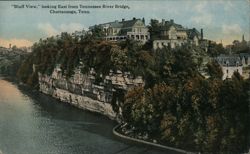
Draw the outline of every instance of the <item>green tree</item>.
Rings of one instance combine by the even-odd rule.
[[[92,33],[92,37],[96,39],[99,39],[103,37],[104,35],[105,37],[105,33],[103,31],[100,26],[95,25],[91,31]]]
[[[210,78],[213,78],[222,79],[223,74],[221,66],[215,61],[214,61],[207,63],[207,73],[209,74]]]

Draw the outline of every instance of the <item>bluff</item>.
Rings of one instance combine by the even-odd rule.
[[[18,71],[18,76],[21,81],[38,89],[42,92],[60,100],[81,108],[100,113],[114,119],[121,115],[120,103],[124,102],[124,96],[128,90],[136,86],[144,86],[143,77],[146,60],[151,58],[148,52],[142,50],[141,46],[139,46],[137,42],[129,41],[114,43],[108,42],[104,40],[93,38],[93,35],[80,38],[76,38],[66,33],[62,33],[60,37],[51,37],[44,40],[41,40],[33,45],[33,51],[23,62]]]
[[[119,120],[121,112],[120,108],[117,109],[117,112],[114,111],[116,105],[118,108],[118,104],[121,103],[119,97],[119,92],[123,91],[127,91],[135,86],[140,86],[144,84],[143,80],[140,76],[136,77],[131,76],[131,74],[127,72],[115,71],[117,72],[110,71],[108,75],[105,76],[103,81],[99,82],[96,82],[96,73],[93,68],[89,72],[85,74],[81,73],[81,69],[77,68],[74,70],[74,74],[68,79],[62,74],[62,70],[58,65],[53,71],[51,75],[49,75],[38,73],[39,87],[40,91],[53,97],[58,99],[63,102],[66,102],[77,107],[102,114],[108,116],[109,118]]]
[[[207,55],[201,48],[195,46],[189,45],[174,49],[165,48],[153,51],[149,50],[147,45],[141,46],[137,43],[130,40],[122,42],[110,42],[89,36],[82,38],[74,38],[67,34],[62,34],[61,37],[53,37],[41,40],[33,45],[33,51],[24,61],[18,71],[19,78],[25,83],[29,84],[37,88],[42,92],[52,96],[64,102],[67,102],[75,106],[103,114],[113,119],[120,119],[127,124],[123,129],[124,134],[134,137],[142,137],[146,136],[150,139],[154,139],[164,144],[182,148],[192,151],[198,151],[207,153],[243,153],[248,150],[249,97],[247,93],[249,90],[250,81],[243,79],[237,72],[232,79],[222,80],[222,74],[221,70],[216,62],[210,62],[204,66],[204,56]],[[208,74],[205,78],[203,74]]]

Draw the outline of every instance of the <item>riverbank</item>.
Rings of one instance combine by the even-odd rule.
[[[15,77],[12,77],[8,75],[0,74],[0,79],[5,80],[12,83],[16,85],[20,88],[26,91],[31,91],[36,93],[37,95],[38,93],[46,96],[47,97],[52,98],[50,99],[54,100],[53,102],[59,103],[63,104],[68,105],[79,110],[88,112],[95,115],[99,115],[105,118],[117,123],[119,122],[118,120],[103,114],[87,108],[82,107],[76,104],[68,102],[64,100],[62,100],[49,94],[47,94],[43,92],[38,89],[34,89],[34,88],[22,82]]]
[[[123,139],[135,142],[140,143],[151,146],[162,149],[174,151],[181,154],[196,154],[193,152],[188,151],[181,149],[172,147],[161,144],[158,144],[156,140],[152,139],[147,138],[149,137],[141,136],[134,137],[127,135],[129,134],[123,134],[126,132],[130,132],[131,134],[131,130],[124,130],[124,128],[123,126],[127,124],[119,124],[115,126],[112,131],[113,131],[113,134]]]
[[[180,149],[171,147],[156,143],[153,142],[155,142],[154,140],[146,139],[142,137],[136,138],[124,134],[121,128],[122,124],[120,120],[120,124],[118,121],[111,118],[100,113],[83,108],[80,107],[74,104],[63,101],[52,96],[48,94],[46,94],[36,89],[37,90],[31,89],[33,88],[19,81],[17,78],[9,76],[3,75],[1,75],[0,79],[2,79],[15,84],[22,89],[30,91],[30,90],[34,92],[39,93],[45,96],[54,100],[52,103],[58,102],[63,104],[68,105],[72,107],[98,116],[98,115],[103,117],[104,119],[108,119],[111,121],[117,122],[117,124],[112,130],[113,135],[125,140],[127,141],[124,141],[130,144],[134,142],[138,143],[138,145],[143,146],[141,145],[151,146],[156,148],[160,150],[169,150],[173,151],[177,153],[183,154],[183,153],[187,154],[191,154],[190,152]]]
[[[17,82],[7,80],[6,78],[0,77],[0,87],[0,124],[0,134],[1,138],[0,143],[0,148],[3,154],[12,153],[24,154],[29,153],[35,154],[42,153],[68,153],[73,154],[84,153],[101,154],[120,153],[139,154],[137,153],[154,154],[176,154],[176,152],[150,147],[144,144],[135,144],[132,142],[127,142],[119,139],[113,134],[112,129],[117,123],[100,114],[94,113],[79,109],[70,105],[67,103],[63,103],[55,99],[36,90],[33,90],[24,84],[17,85]]]

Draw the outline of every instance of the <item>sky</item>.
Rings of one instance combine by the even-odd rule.
[[[134,17],[139,18],[145,18],[147,24],[149,24],[150,19],[167,20],[174,19],[174,22],[188,28],[192,28],[194,27],[199,30],[203,28],[205,38],[218,42],[222,42],[224,45],[231,44],[233,40],[241,40],[244,33],[245,40],[250,40],[250,0],[157,0],[153,1],[147,0],[111,0],[107,1],[103,0],[67,1],[62,1],[0,1],[0,46],[8,47],[10,43],[19,47],[26,46],[30,46],[41,38],[45,38],[65,32],[73,32],[76,30],[86,29],[92,25],[118,20],[124,18],[128,20]],[[73,5],[121,5],[128,5],[131,9],[81,9],[84,10],[89,10],[90,14],[50,14],[48,9],[40,9],[41,5],[68,5]],[[19,8],[21,9],[14,8],[13,5],[40,5],[37,9]],[[69,11],[73,9],[65,9]]]

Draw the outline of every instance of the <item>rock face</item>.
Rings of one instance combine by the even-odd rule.
[[[141,77],[137,77],[135,78],[130,75],[130,73],[123,73],[119,71],[115,72],[110,71],[109,75],[105,76],[103,81],[99,82],[96,81],[96,73],[92,68],[89,73],[85,74],[81,73],[80,69],[75,69],[74,74],[71,78],[67,79],[62,75],[62,71],[58,65],[54,70],[51,76],[44,74],[38,73],[39,81],[39,85],[40,91],[51,96],[60,100],[60,101],[69,103],[77,107],[91,111],[100,113],[107,116],[112,119],[117,119],[119,112],[118,114],[114,112],[111,103],[112,101],[119,105],[117,91],[126,91],[133,87],[143,85],[144,83]]]

